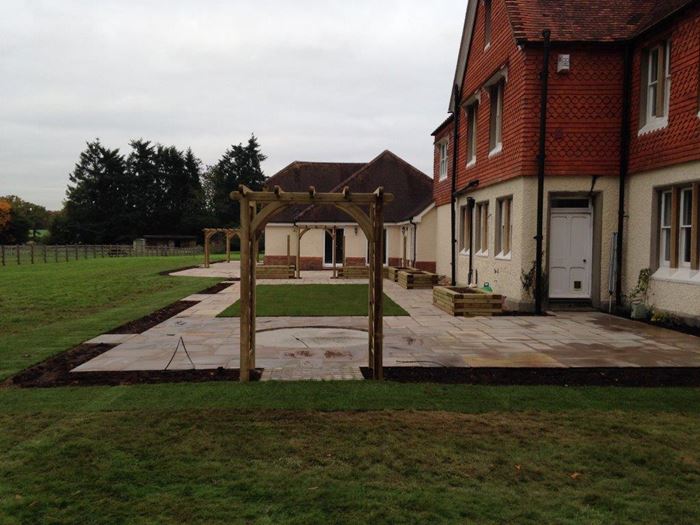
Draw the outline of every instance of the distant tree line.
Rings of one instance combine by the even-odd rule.
[[[63,210],[54,217],[50,225],[50,243],[63,243],[104,244],[128,242],[147,234],[200,235],[203,227],[233,227],[239,223],[239,206],[228,195],[242,183],[254,189],[260,189],[266,180],[260,164],[267,158],[262,153],[256,137],[252,135],[247,143],[230,146],[214,166],[205,167],[189,148],[183,151],[173,146],[166,146],[141,139],[131,141],[129,154],[125,155],[118,150],[106,147],[97,139],[88,143],[71,173]]]
[[[0,197],[0,244],[22,244],[32,240],[38,241],[49,227],[56,212],[50,212],[44,207],[24,200],[14,195]]]

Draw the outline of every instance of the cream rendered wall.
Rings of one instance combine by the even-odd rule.
[[[358,227],[353,226],[344,228],[346,257],[359,258],[367,258],[367,242],[366,237],[362,229]]]
[[[671,167],[630,176],[627,187],[627,218],[625,232],[625,246],[623,268],[623,292],[626,294],[636,286],[640,270],[648,268],[655,272],[658,267],[656,243],[658,242],[657,225],[658,212],[655,206],[658,202],[654,195],[657,188],[670,185],[700,180],[700,162],[692,162]],[[648,297],[649,304],[655,308],[670,312],[685,317],[700,318],[700,283],[680,282],[674,278],[688,277],[691,273],[687,270],[674,276],[664,272],[657,272],[651,279]]]
[[[287,255],[287,235],[292,235],[291,246],[291,250],[292,254],[295,254],[295,236],[293,235],[291,227],[280,227],[268,225],[265,229],[265,252],[267,255],[278,256]]]
[[[436,272],[441,275],[451,276],[451,256],[450,247],[451,223],[450,204],[436,207],[436,213],[435,224],[436,228],[434,232],[435,238],[436,260]]]
[[[436,247],[438,234],[437,223],[438,212],[437,208],[433,208],[421,218],[421,222],[417,224],[416,241],[416,261],[436,261]],[[412,235],[409,239],[409,251],[408,258],[411,259],[412,255]],[[449,206],[447,206],[448,214],[448,222],[449,220]]]
[[[533,236],[534,232],[523,226],[524,210],[526,206],[525,178],[517,178],[474,191],[469,194],[477,203],[489,201],[488,230],[488,256],[473,255],[474,278],[478,278],[478,285],[483,286],[487,281],[496,293],[505,295],[507,308],[516,309],[523,308],[523,302],[528,302],[528,298],[523,292],[521,282],[521,274],[525,266],[528,266],[531,257],[529,244],[526,239]],[[510,259],[495,258],[495,223],[497,198],[513,196],[512,214],[513,218],[512,246]],[[457,285],[466,285],[468,279],[469,255],[467,250],[459,250],[457,257]],[[467,195],[458,199],[457,228],[457,237],[461,240],[462,230],[461,212],[467,205]]]

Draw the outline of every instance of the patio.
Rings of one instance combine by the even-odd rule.
[[[432,290],[406,290],[385,279],[384,292],[409,313],[411,317],[384,317],[385,367],[564,368],[600,367],[700,367],[700,342],[696,337],[596,312],[558,312],[546,317],[499,317],[455,318],[432,306]],[[215,295],[194,295],[184,299],[198,302],[194,306],[144,333],[136,335],[105,334],[89,342],[119,344],[115,348],[76,368],[75,372],[102,371],[163,370],[170,361],[169,369],[239,368],[239,320],[215,317],[239,299],[239,284],[234,282],[231,287]],[[262,380],[297,380],[362,379],[360,367],[367,365],[367,317],[259,317],[257,324],[257,366],[265,369]],[[363,283],[355,280],[331,280],[329,272],[303,272],[303,280],[260,280],[259,284],[331,284]],[[210,269],[191,269],[175,274],[210,276],[232,279],[238,276],[238,262],[214,264]],[[188,352],[180,350],[173,355],[181,338]]]

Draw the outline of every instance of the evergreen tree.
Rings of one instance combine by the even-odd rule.
[[[103,147],[98,139],[92,142],[88,142],[86,150],[81,153],[79,161],[70,175],[65,206],[67,225],[75,242],[90,244],[116,242],[127,240],[130,236],[129,226],[123,219],[124,209],[129,205],[126,197],[131,187],[127,179],[125,160],[118,149],[112,150]]]
[[[239,185],[243,184],[254,190],[260,190],[264,184],[266,179],[260,165],[267,158],[261,151],[256,136],[252,134],[246,145],[240,144],[231,146],[214,166],[210,167],[206,175],[206,191],[209,202],[209,210],[215,218],[219,227],[238,225],[240,221],[240,213],[238,203],[230,199],[230,193],[238,189]]]

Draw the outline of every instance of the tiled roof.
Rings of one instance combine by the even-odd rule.
[[[695,0],[505,0],[511,24],[517,41],[542,41],[542,31],[546,28],[551,30],[551,40],[562,42],[610,42],[626,40],[634,37]]]
[[[372,192],[382,185],[387,193],[395,194],[395,200],[385,206],[385,222],[401,222],[417,215],[428,207],[432,202],[432,179],[391,152],[385,151],[367,164],[294,163],[269,179],[267,183],[268,188],[278,184],[284,191],[306,191],[309,186],[314,186],[318,192],[340,192],[346,185],[354,192]],[[291,208],[274,217],[272,222],[277,223],[293,222],[314,223],[354,222],[351,218],[333,206],[307,206]],[[330,166],[336,166],[331,172],[335,175],[354,166],[354,171],[344,178],[337,180],[334,186],[328,186]],[[296,164],[296,169],[288,169]]]

